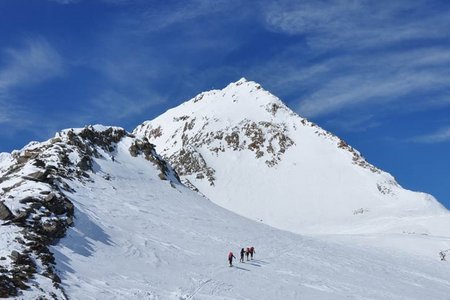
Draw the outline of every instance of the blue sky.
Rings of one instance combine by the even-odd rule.
[[[450,1],[271,1],[197,0],[193,1],[95,0],[2,0],[0,4],[0,151],[19,149],[32,140],[45,140],[61,129],[95,123],[121,126],[131,130],[143,121],[152,118],[205,90],[220,88],[242,77],[257,81],[297,112],[342,138],[359,150],[371,163],[393,174],[403,187],[431,193],[450,208]]]

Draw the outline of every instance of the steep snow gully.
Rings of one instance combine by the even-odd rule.
[[[159,135],[156,129],[140,126],[132,135],[121,128],[96,125],[61,131],[54,138],[42,143],[33,142],[19,151],[0,155],[0,215],[4,226],[0,226],[0,295],[20,299],[376,299],[448,299],[450,294],[450,264],[440,259],[439,252],[450,249],[450,237],[447,233],[448,212],[432,199],[424,206],[418,205],[422,196],[406,192],[392,184],[395,195],[385,196],[395,202],[395,213],[386,214],[387,200],[380,201],[381,209],[377,209],[375,200],[365,201],[376,213],[374,218],[365,211],[345,217],[342,213],[354,207],[343,200],[344,210],[322,215],[312,227],[300,222],[293,222],[293,228],[287,228],[276,208],[279,202],[289,202],[270,195],[272,201],[241,203],[235,202],[239,215],[218,205],[221,199],[210,199],[202,195],[220,196],[215,187],[225,194],[224,186],[246,194],[238,199],[243,202],[255,187],[250,179],[222,184],[233,169],[225,166],[240,164],[252,169],[247,176],[274,176],[281,181],[288,175],[295,176],[296,168],[288,172],[282,165],[301,141],[274,122],[267,134],[276,134],[277,140],[271,139],[272,146],[284,144],[284,153],[268,152],[270,138],[264,135],[262,144],[241,148],[242,136],[237,144],[233,130],[223,132],[226,144],[209,144],[208,152],[199,144],[192,143],[189,158],[195,158],[201,163],[180,176],[157,153],[178,162],[174,169],[182,168],[179,157],[170,156],[181,149],[168,147],[175,141],[151,145]],[[392,178],[366,162],[348,145],[344,152],[335,156],[335,166],[343,166],[350,177],[355,171],[374,184],[376,196],[378,179]],[[255,259],[228,267],[227,254],[231,250],[239,260],[239,249],[253,245],[256,249]],[[325,152],[341,151],[338,138],[327,136],[326,141],[312,142],[317,146],[330,143]],[[326,202],[312,205],[306,202],[292,204],[297,210],[304,205],[307,211],[330,204]],[[162,136],[179,128],[162,124],[159,130]],[[268,220],[284,230],[269,226],[254,216],[266,215]],[[188,131],[197,129],[186,119],[185,140],[192,139]],[[314,139],[321,130],[304,121],[307,127],[314,129],[307,139]],[[238,103],[246,93],[240,90],[234,93]],[[331,230],[329,216],[333,224],[338,224],[338,235]],[[212,146],[222,149],[210,157]],[[233,85],[245,86],[248,81],[242,80]],[[217,115],[217,134],[222,121]],[[408,204],[408,195],[413,195],[413,205]],[[380,224],[383,219],[389,224],[384,229]],[[323,221],[325,230],[315,230]],[[203,100],[210,101],[206,95],[219,91],[204,93]],[[326,182],[316,189],[327,190]],[[213,176],[215,185],[210,185],[209,175]],[[300,234],[302,224],[308,234]],[[287,148],[289,138],[294,142]],[[338,203],[328,209],[333,210]]]

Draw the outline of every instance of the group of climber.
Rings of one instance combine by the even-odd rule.
[[[256,252],[253,246],[251,247],[247,247],[246,249],[242,248],[240,251],[240,262],[244,263],[244,255],[246,256],[246,260],[248,261],[250,255],[250,259],[253,260],[253,256]],[[233,253],[233,252],[230,251],[228,255],[228,261],[231,268],[232,264],[233,258],[236,259],[236,258]]]

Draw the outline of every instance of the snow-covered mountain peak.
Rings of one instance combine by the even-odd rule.
[[[253,116],[254,119],[272,121],[277,114],[278,119],[282,119],[289,115],[294,114],[281,100],[264,89],[257,83],[243,78],[235,82],[231,83],[221,90],[212,90],[200,93],[190,100],[185,102],[175,111],[169,110],[171,117],[176,119],[188,117],[193,114],[200,114],[206,117],[234,121],[240,121]],[[279,115],[282,111],[286,115]]]
[[[230,151],[249,152],[255,158],[270,167],[276,166],[287,149],[296,143],[286,135],[289,127],[289,118],[294,116],[303,122],[300,126],[313,126],[309,122],[299,117],[293,112],[278,98],[262,88],[259,84],[244,78],[236,82],[230,84],[221,90],[214,90],[202,93],[177,107],[168,111],[153,121],[144,123],[134,130],[135,134],[157,140],[164,140],[169,144],[163,149],[158,149],[168,157],[171,157],[171,163],[182,175],[195,174],[196,178],[207,180],[210,185],[214,185],[215,177],[215,170],[204,161],[202,154],[198,149],[204,147],[217,156]],[[164,129],[160,126],[155,126],[155,121],[159,124],[166,124]],[[188,178],[185,183],[192,186]]]
[[[244,77],[243,77],[241,78],[237,81],[233,83],[229,83],[232,84],[238,85],[249,81],[249,80]]]
[[[187,110],[186,106],[199,107],[202,101],[182,105],[160,117],[165,123],[148,122],[139,129],[134,136],[121,128],[98,125],[63,130],[47,141],[30,143],[22,149],[0,156],[0,298],[35,299],[297,299],[337,299],[360,298],[387,299],[447,299],[449,291],[449,268],[445,260],[450,252],[448,213],[431,196],[402,189],[391,176],[369,165],[350,146],[300,117],[279,110],[274,114],[258,104],[242,118],[231,115],[232,109],[208,116],[222,99],[220,90],[203,93],[212,104],[197,110]],[[152,140],[176,163],[186,182],[206,195],[211,201],[181,185],[177,174],[156,152]],[[228,266],[225,260],[229,251],[239,254],[241,247],[256,246],[255,258]],[[353,235],[303,236],[272,228],[261,223],[299,232],[349,232]],[[239,99],[250,100],[227,103],[235,108],[254,99],[243,89]],[[217,206],[212,201],[248,217],[244,218]],[[243,87],[230,87],[231,93]]]
[[[417,223],[413,218],[435,215],[448,215],[447,211],[430,195],[408,191],[399,186],[393,177],[367,162],[360,153],[341,139],[294,113],[279,99],[254,82],[242,79],[221,89],[202,93],[152,120],[145,122],[134,130],[135,135],[147,137],[156,146],[158,151],[177,171],[183,181],[194,190],[198,190],[219,205],[252,219],[262,221],[272,226],[297,232],[357,232],[402,231],[427,233],[439,230],[429,224]],[[412,217],[407,221],[398,222],[399,217]]]
[[[256,82],[247,79],[243,77],[239,80],[235,82],[233,82],[227,85],[223,90],[223,91],[227,91],[240,93],[246,95],[248,99],[249,97],[251,100],[251,98],[255,99],[258,97],[251,97],[251,93],[258,90],[264,91],[267,93],[269,93],[265,90],[264,90],[260,84]]]

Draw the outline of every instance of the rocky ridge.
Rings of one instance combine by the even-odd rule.
[[[210,185],[214,186],[216,170],[205,161],[204,156],[198,149],[207,149],[210,154],[217,156],[226,151],[251,151],[256,159],[262,160],[269,169],[275,166],[282,160],[283,154],[296,143],[290,138],[290,130],[296,130],[298,126],[311,127],[317,136],[331,140],[338,148],[350,153],[354,164],[370,170],[375,173],[380,173],[379,169],[367,162],[360,153],[341,139],[311,122],[299,116],[291,110],[280,100],[265,90],[258,84],[244,78],[220,90],[214,90],[202,93],[182,105],[192,107],[207,98],[216,98],[220,99],[231,95],[231,104],[248,100],[243,97],[250,97],[263,98],[269,96],[269,101],[262,101],[258,104],[266,114],[262,119],[252,119],[245,117],[237,122],[231,122],[223,127],[224,120],[202,113],[200,109],[182,115],[172,116],[173,109],[167,112],[173,117],[162,122],[154,121],[147,121],[137,127],[133,133],[146,137],[150,140],[159,143],[164,139],[164,148],[158,150],[177,171],[179,175],[183,177],[183,181],[196,190],[195,186],[189,182],[188,176],[195,176],[196,179],[207,180]],[[163,124],[166,121],[174,123],[170,127],[170,138]],[[246,86],[245,92],[250,95],[239,95],[239,86]],[[291,118],[301,121],[289,127]],[[250,94],[258,93],[263,95],[257,97]]]
[[[70,181],[86,182],[90,180],[90,172],[97,172],[93,158],[114,160],[114,153],[119,142],[126,137],[132,139],[129,149],[130,156],[142,156],[153,163],[160,171],[160,178],[178,181],[178,176],[156,153],[152,144],[146,139],[138,139],[123,129],[115,127],[107,127],[96,125],[78,129],[70,129],[59,132],[55,137],[43,143],[33,142],[19,151],[15,151],[10,155],[4,155],[0,167],[0,220],[4,222],[0,228],[0,235],[8,247],[0,250],[0,297],[13,297],[25,294],[29,291],[40,290],[39,299],[63,299],[67,298],[60,284],[61,280],[55,267],[55,259],[49,247],[65,236],[67,228],[76,224],[76,214],[74,205],[71,200],[71,194],[75,192],[70,186]]]

